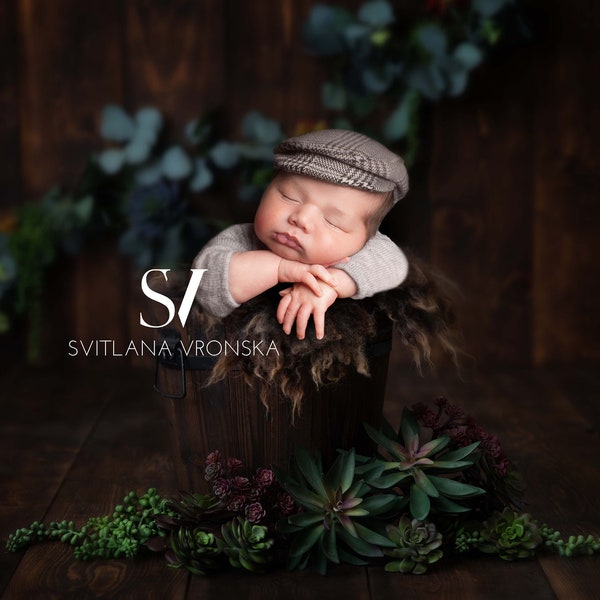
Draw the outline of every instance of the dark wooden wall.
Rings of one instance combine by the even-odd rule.
[[[467,350],[481,364],[567,364],[600,359],[598,295],[599,153],[599,5],[591,0],[536,2],[546,16],[540,41],[492,61],[477,72],[466,95],[427,110],[421,158],[412,173],[412,194],[390,215],[386,230],[400,243],[414,248],[458,283],[463,296],[459,309]],[[303,52],[299,30],[314,0],[87,0],[1,0],[0,5],[0,50],[2,57],[0,88],[0,211],[38,198],[55,183],[73,184],[89,153],[98,146],[98,113],[107,102],[118,102],[132,110],[149,103],[162,109],[177,128],[210,108],[220,107],[230,133],[235,136],[243,113],[255,108],[281,121],[290,131],[299,120],[322,118],[318,89],[325,74],[321,65]],[[114,240],[107,240],[54,270],[47,313],[52,354],[67,354],[56,340],[98,338],[128,340],[135,336],[139,308],[138,283],[125,261],[114,252]],[[356,8],[361,2],[339,3]]]

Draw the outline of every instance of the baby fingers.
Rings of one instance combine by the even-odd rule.
[[[335,279],[327,269],[327,268],[322,265],[315,264],[310,266],[309,271],[313,276],[333,287],[335,287],[337,283]]]

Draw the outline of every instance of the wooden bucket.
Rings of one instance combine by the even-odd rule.
[[[333,461],[339,449],[355,448],[358,453],[372,453],[374,447],[364,430],[363,421],[380,428],[392,335],[392,322],[385,319],[376,336],[366,347],[370,378],[352,371],[336,383],[316,388],[308,372],[301,413],[292,419],[291,401],[283,397],[271,398],[268,412],[260,399],[261,381],[249,386],[239,370],[232,370],[221,382],[206,385],[217,358],[206,356],[189,357],[182,349],[202,335],[192,314],[185,329],[162,331],[171,351],[157,358],[155,386],[163,397],[167,417],[177,483],[181,490],[206,491],[203,466],[206,455],[218,449],[224,457],[234,457],[242,460],[249,474],[259,467],[279,466],[285,468],[295,448],[301,446],[311,451],[320,451],[325,466]]]

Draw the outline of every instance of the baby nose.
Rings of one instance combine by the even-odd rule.
[[[307,205],[302,205],[292,212],[289,219],[290,223],[296,226],[305,231],[309,230],[311,226],[314,219],[314,212],[313,208]]]

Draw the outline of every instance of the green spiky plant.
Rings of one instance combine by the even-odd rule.
[[[382,452],[381,456],[366,460],[366,462],[357,469],[371,487],[382,489],[398,488],[409,501],[409,508],[413,518],[422,521],[426,520],[431,511],[454,515],[468,511],[470,508],[458,502],[485,494],[485,489],[458,481],[456,475],[473,466],[476,458],[477,441],[464,447],[452,450],[446,450],[451,438],[442,436],[421,444],[419,424],[406,408],[403,412],[399,430],[395,431],[389,423],[384,419],[381,432],[365,423],[366,431],[373,441],[378,444]]]
[[[356,459],[354,450],[340,453],[329,470],[324,475],[320,459],[315,459],[305,450],[299,448],[295,452],[289,473],[278,472],[277,476],[283,487],[303,509],[301,513],[289,516],[279,521],[277,525],[278,532],[287,536],[290,543],[289,556],[289,568],[302,570],[311,562],[321,574],[325,574],[329,563],[338,564],[342,562],[357,565],[367,564],[367,559],[383,556],[382,548],[396,546],[385,536],[384,521],[379,519],[401,510],[406,503],[404,499],[393,493],[387,494],[374,490],[361,478],[356,477]]]

